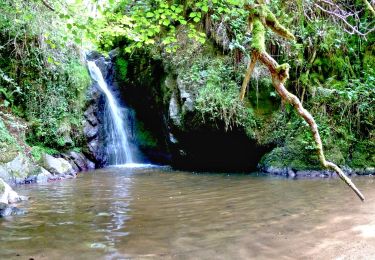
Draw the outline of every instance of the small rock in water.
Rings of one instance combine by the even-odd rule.
[[[0,201],[0,217],[3,217],[15,215],[22,215],[26,213],[26,211],[13,206],[9,205],[5,203],[1,203]]]
[[[106,245],[102,243],[93,243],[89,246],[92,248],[98,249],[102,249],[106,248]]]
[[[96,215],[98,216],[111,216],[111,214],[109,213],[103,212],[101,212]]]

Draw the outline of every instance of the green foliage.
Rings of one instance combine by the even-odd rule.
[[[11,136],[7,128],[6,128],[4,123],[0,117],[0,147],[5,146],[8,144],[16,144],[16,141],[13,136]]]
[[[215,59],[203,58],[195,61],[195,62],[192,66],[181,73],[181,80],[187,83],[191,87],[195,88],[196,94],[195,108],[202,117],[202,119],[217,125],[223,123],[226,130],[239,126],[244,127],[251,137],[253,134],[253,128],[255,125],[252,110],[245,107],[238,97],[238,84],[233,80],[234,76],[234,72],[233,68],[228,61],[218,58]]]
[[[14,159],[21,150],[21,148],[17,142],[17,141],[13,135],[11,135],[4,122],[0,116],[0,163],[6,163]]]
[[[0,3],[0,95],[1,107],[11,108],[14,113],[27,119],[30,123],[30,131],[26,139],[31,145],[41,143],[46,146],[57,147],[63,147],[71,137],[73,142],[77,142],[81,130],[82,112],[85,101],[85,91],[91,80],[85,67],[81,62],[79,50],[75,44],[75,38],[82,38],[82,36],[76,29],[80,27],[76,21],[84,22],[85,13],[80,13],[80,19],[75,15],[81,10],[82,6],[77,4],[72,4],[68,6],[62,5],[56,1],[48,1],[58,12],[47,11],[46,6],[41,2],[10,1],[5,0]]]
[[[56,150],[51,148],[40,146],[33,146],[31,149],[31,154],[35,161],[40,161],[42,157],[43,154],[47,154],[54,155],[60,153]]]
[[[170,53],[175,52],[180,45],[176,36],[180,30],[186,30],[189,38],[204,44],[206,40],[206,34],[200,30],[198,25],[208,16],[212,16],[216,20],[219,16],[234,14],[235,17],[239,13],[245,14],[241,7],[245,1],[237,0],[208,0],[178,1],[158,0],[156,1],[137,1],[129,5],[128,1],[120,1],[109,6],[104,10],[102,19],[97,19],[94,24],[101,29],[100,45],[105,49],[111,49],[118,39],[125,39],[128,43],[124,51],[131,52],[138,48],[155,45],[160,46],[165,52]]]

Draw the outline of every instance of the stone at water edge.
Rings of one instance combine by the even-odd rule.
[[[18,202],[23,201],[28,199],[27,197],[18,195],[18,193],[13,190],[7,183],[0,178],[0,202],[2,203],[9,204]]]
[[[44,183],[48,182],[49,179],[53,177],[51,173],[42,167],[40,168],[40,172],[36,177],[36,182],[39,183]]]
[[[0,218],[14,215],[22,215],[26,213],[26,211],[10,205],[0,202]]]
[[[18,195],[9,185],[0,178],[0,217],[4,217],[12,215],[18,215],[25,214],[25,211],[9,204],[15,203],[21,201],[29,199],[27,197]]]
[[[23,181],[31,172],[33,168],[33,164],[32,163],[24,154],[20,153],[12,160],[6,163],[0,163],[0,178],[9,183],[18,183]]]
[[[73,174],[74,176],[74,171],[70,163],[64,159],[62,158],[56,158],[52,156],[47,154],[43,154],[41,160],[41,166],[45,168],[48,171],[55,175],[64,175]]]

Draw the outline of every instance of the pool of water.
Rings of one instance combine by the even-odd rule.
[[[27,215],[0,219],[0,259],[152,259],[290,259],[301,258],[305,259],[328,258],[350,259],[367,258],[375,255],[375,177],[361,177],[353,180],[368,198],[363,204],[339,179],[294,180],[251,174],[208,174],[172,171],[168,168],[147,167],[127,168],[116,167],[94,171],[79,175],[77,179],[49,183],[41,185],[27,185],[15,187],[19,193],[30,197],[29,201],[18,205],[28,210]]]

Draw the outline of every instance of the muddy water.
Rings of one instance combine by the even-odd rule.
[[[128,169],[113,168],[82,174],[77,179],[38,185],[18,186],[17,192],[31,197],[30,201],[20,205],[30,212],[26,215],[0,220],[0,259],[151,259],[333,259],[367,259],[375,257],[375,177],[356,177],[355,181],[367,197],[367,201],[363,204],[337,179],[295,180],[244,174],[197,174],[189,172],[175,172],[166,168]]]

